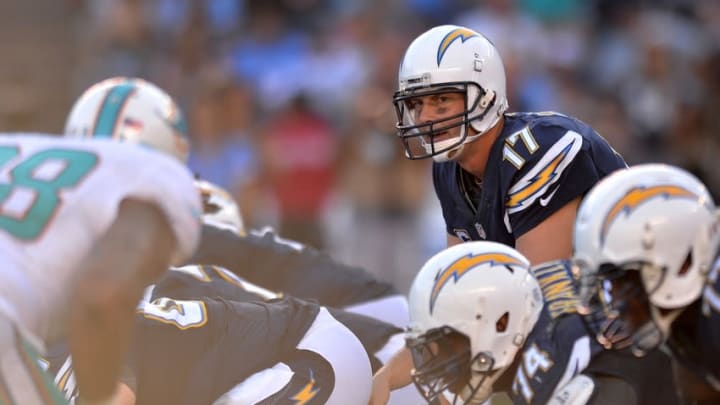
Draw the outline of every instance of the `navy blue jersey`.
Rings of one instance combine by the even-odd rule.
[[[583,318],[577,313],[578,298],[569,261],[555,261],[533,267],[532,270],[537,279],[542,291],[545,304],[538,321],[526,341],[517,362],[517,368],[510,395],[514,404],[546,404],[556,389],[562,386],[588,366],[592,358],[603,350],[596,340],[590,337]]]
[[[567,260],[559,260],[535,266],[531,269],[542,290],[545,305],[537,323],[527,340],[519,357],[511,394],[514,404],[545,404],[557,389],[563,386],[579,373],[591,376],[614,376],[627,382],[635,391],[638,404],[674,404],[678,402],[668,357],[658,350],[649,353],[646,357],[638,359],[628,351],[605,350],[592,335],[584,317],[577,313],[578,295],[571,262]],[[655,383],[664,384],[656,388]]]
[[[708,283],[703,291],[702,297],[685,310],[673,324],[672,332],[668,344],[672,351],[674,358],[688,370],[704,381],[711,389],[720,392],[720,258],[708,276]]]
[[[548,310],[543,310],[535,327],[529,336],[520,355],[510,395],[514,404],[546,404],[556,389],[567,383],[576,375],[582,372],[589,363],[592,357],[602,351],[602,347],[588,335],[582,317],[576,314],[563,316],[557,320],[553,320]]]
[[[122,381],[136,390],[137,404],[179,403],[190,398],[197,403],[208,403],[248,376],[281,361],[291,367],[299,367],[288,387],[289,392],[296,388],[300,390],[313,380],[318,384],[323,380],[327,386],[328,363],[311,352],[297,350],[296,346],[315,319],[319,308],[318,304],[290,297],[273,299],[277,295],[246,282],[227,270],[216,266],[189,265],[169,270],[150,290],[136,316],[136,331],[127,372]],[[381,365],[372,356],[394,334],[401,332],[398,328],[378,320],[338,310],[331,310],[334,317],[354,333],[364,346],[375,369]],[[56,377],[56,382],[69,398],[78,393],[65,347],[53,347],[50,369]],[[318,394],[314,399],[321,400],[323,396]],[[308,369],[314,374],[308,376]]]
[[[204,265],[188,265],[180,267],[174,267],[165,273],[151,289],[150,294],[147,299],[151,301],[163,297],[170,297],[174,299],[202,299],[206,297],[220,297],[224,299],[235,301],[261,301],[280,297],[281,295],[259,287],[247,282],[231,272],[221,267]]]
[[[291,295],[300,298],[314,300],[324,306],[340,308],[398,294],[397,290],[390,284],[378,280],[370,273],[364,269],[339,263],[324,253],[294,241],[290,241],[277,237],[272,231],[252,232],[243,238],[231,232],[210,226],[204,226],[200,246],[192,262],[217,265],[226,268],[245,280],[273,291]]]
[[[228,300],[239,301],[261,301],[275,298],[271,292],[257,287],[239,278],[234,274],[222,268],[215,266],[189,265],[169,270],[155,285],[150,296],[150,300],[166,297],[171,297],[175,299],[202,299],[206,297],[221,297]],[[402,332],[402,330],[388,323],[372,318],[338,309],[328,308],[333,317],[348,328],[360,341],[368,354],[373,370],[375,371],[383,364],[373,355],[384,346],[392,335]]]
[[[680,403],[673,374],[670,356],[658,348],[639,358],[633,354],[630,348],[619,350],[603,350],[593,357],[588,367],[582,373],[592,377],[604,377],[611,376],[622,380],[633,389],[635,395],[631,404],[640,405],[675,405]]]
[[[249,376],[284,360],[290,361],[298,358],[296,347],[314,321],[319,311],[319,305],[290,297],[262,302],[239,302],[206,297],[200,300],[183,300],[163,298],[141,303],[136,312],[134,336],[126,369],[121,381],[135,391],[137,404],[180,404],[186,397],[203,398],[210,402]],[[67,348],[61,343],[48,348],[49,371],[55,376],[55,382],[68,399],[77,395],[77,386]],[[311,361],[319,367],[318,373],[325,374],[326,363]],[[198,374],[208,377],[202,385],[196,379]]]
[[[136,323],[136,333],[129,364],[134,373],[137,385],[137,404],[181,403],[191,391],[196,395],[214,400],[236,384],[255,373],[271,366],[294,353],[298,344],[316,317],[319,310],[319,305],[287,297],[282,299],[265,302],[238,302],[221,299],[185,300],[160,299],[144,305],[138,312]],[[190,377],[198,374],[197,367],[204,364],[209,365],[202,372],[212,384],[200,386]],[[212,357],[215,361],[207,362]]]
[[[325,405],[335,386],[335,373],[331,364],[315,351],[296,349],[295,351],[284,356],[282,362],[276,365],[275,368],[288,369],[293,373],[288,382],[274,393],[266,392],[261,395],[269,395],[262,399],[250,400],[241,394],[242,400],[236,398],[218,398],[218,394],[223,395],[234,387],[232,369],[219,369],[217,364],[227,364],[226,354],[220,350],[215,350],[194,368],[189,379],[196,386],[187,390],[182,402],[176,403],[180,405],[211,404],[215,402],[237,404],[274,405],[284,404]],[[282,378],[283,372],[279,375],[275,374],[270,378]],[[218,374],[223,372],[228,372],[231,374]]]
[[[584,195],[596,182],[613,171],[627,166],[621,156],[599,135],[592,128],[576,119],[555,113],[506,113],[503,130],[491,148],[483,177],[480,184],[454,161],[433,164],[433,180],[436,193],[440,201],[448,233],[462,240],[490,240],[513,246],[518,238],[533,228],[569,202]]]

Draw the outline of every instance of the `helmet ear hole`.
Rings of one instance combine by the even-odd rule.
[[[678,271],[678,276],[681,276],[687,273],[691,267],[693,262],[692,252],[692,248],[688,253],[685,260],[682,265]]]
[[[509,314],[510,313],[506,312],[497,320],[496,325],[496,331],[500,333],[504,332],[506,331],[509,324]]]
[[[481,96],[481,97],[479,101],[479,106],[484,109],[488,107],[495,97],[495,92],[491,90],[490,90]]]

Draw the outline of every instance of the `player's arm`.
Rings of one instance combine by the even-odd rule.
[[[191,260],[196,263],[217,265],[223,267],[250,282],[271,290],[290,294],[296,297],[317,300],[321,305],[337,307],[343,307],[398,293],[392,285],[378,280],[365,269],[340,263],[328,255],[309,247],[277,237],[274,233],[266,233],[259,235],[252,232],[243,238],[232,232],[206,225],[203,229],[200,247]],[[322,284],[316,281],[323,280]]]
[[[676,383],[685,403],[713,403],[713,401],[720,401],[720,393],[711,386],[706,381],[684,365],[677,361],[672,361],[672,367]]]
[[[83,268],[71,294],[73,301],[70,311],[69,344],[81,398],[87,403],[106,400],[115,394],[123,363],[130,343],[135,307],[141,297],[144,287],[166,270],[176,243],[173,233],[162,212],[152,204],[126,199],[120,204],[115,222],[93,247],[89,255],[82,264]]]
[[[73,402],[72,400],[70,404],[77,405],[135,405],[136,401],[136,396],[132,389],[124,383],[118,383],[115,391],[112,397],[106,400],[95,401],[91,401],[78,398]]]
[[[462,240],[456,236],[448,233],[447,236],[447,247],[449,247],[462,243]]]
[[[399,351],[374,375],[373,380],[371,397],[369,403],[371,405],[383,405],[388,402],[391,391],[405,386],[412,382],[411,373],[413,366],[410,350],[405,347]]]
[[[572,256],[572,244],[573,226],[581,199],[577,198],[561,208],[546,219],[518,238],[516,242],[516,249],[524,255],[533,265],[543,263],[554,260],[568,258]]]

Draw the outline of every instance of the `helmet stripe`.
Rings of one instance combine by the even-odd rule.
[[[667,200],[681,198],[686,198],[696,200],[701,200],[701,197],[690,191],[682,187],[668,184],[662,184],[660,185],[645,187],[635,187],[629,190],[618,200],[613,205],[610,210],[605,216],[601,229],[600,239],[601,245],[604,245],[607,234],[609,229],[612,224],[620,215],[624,213],[628,216],[638,207],[646,202],[658,197],[663,198]]]
[[[473,31],[466,28],[456,28],[449,32],[441,41],[438,47],[436,58],[438,67],[439,67],[443,57],[445,53],[449,47],[455,40],[460,39],[462,43],[473,37],[477,37],[479,35]]]
[[[514,265],[521,266],[525,264],[516,257],[500,252],[490,252],[488,253],[475,255],[469,254],[459,258],[439,272],[435,278],[430,298],[430,313],[432,314],[435,303],[441,291],[445,285],[452,280],[457,283],[459,279],[470,271],[484,264],[488,263],[492,265]]]
[[[136,89],[135,85],[130,80],[109,89],[104,99],[98,112],[96,120],[91,136],[96,137],[112,137],[116,127],[119,116],[130,96]]]

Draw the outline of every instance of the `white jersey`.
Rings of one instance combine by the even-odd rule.
[[[51,323],[55,329],[66,313],[62,309],[69,298],[68,291],[81,262],[95,242],[114,222],[120,202],[129,198],[155,203],[165,214],[178,242],[172,261],[179,264],[193,253],[199,240],[201,203],[190,172],[174,159],[136,145],[119,143],[108,140],[78,140],[48,136],[20,134],[0,134],[0,260],[2,279],[0,283],[0,312],[37,337],[46,339]]]

